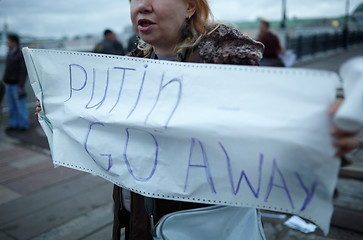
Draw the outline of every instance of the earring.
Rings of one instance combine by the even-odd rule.
[[[134,47],[138,47],[139,44],[141,39],[137,34],[136,37],[134,44]]]
[[[191,16],[187,16],[189,17],[187,18],[182,31],[182,35],[183,39],[185,39],[190,35],[189,31],[190,33],[190,28],[189,30],[190,26],[189,27],[190,23]]]

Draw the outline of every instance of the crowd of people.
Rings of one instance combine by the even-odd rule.
[[[196,63],[229,64],[259,66],[284,66],[278,54],[284,54],[284,50],[277,36],[270,30],[268,21],[262,21],[260,27],[260,34],[257,41],[245,36],[239,31],[226,25],[214,22],[210,8],[207,0],[130,0],[130,11],[133,28],[136,34],[129,45],[137,47],[129,47],[127,51],[131,51],[128,55],[132,57]],[[155,237],[153,230],[153,222],[158,222],[160,218],[168,214],[187,209],[204,208],[208,206],[204,204],[148,198],[136,193],[127,191],[114,184],[113,197],[115,205],[114,212],[113,239],[120,239],[121,228],[125,228],[126,239],[151,239]],[[29,127],[24,97],[25,96],[24,85],[26,73],[19,46],[19,40],[10,34],[8,38],[9,53],[7,59],[7,65],[3,79],[6,84],[7,100],[10,111],[10,129],[25,130]],[[126,51],[112,30],[106,29],[104,33],[104,40],[95,46],[94,52],[99,53],[124,55]],[[348,133],[335,128],[332,134],[339,158],[359,145],[355,137],[356,133]],[[245,230],[244,239],[264,239],[259,211],[253,208],[246,208],[246,214],[240,217],[251,225],[255,231]],[[339,107],[339,102],[334,102],[330,110],[333,115]],[[37,112],[41,111],[39,101],[37,101]]]

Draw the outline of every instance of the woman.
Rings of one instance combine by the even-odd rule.
[[[262,44],[244,36],[238,31],[223,25],[215,25],[210,23],[211,12],[207,0],[130,0],[131,18],[134,30],[141,39],[137,49],[131,52],[129,56],[166,60],[188,62],[250,65],[257,65],[262,56],[263,48]],[[122,197],[126,192],[115,185],[114,189],[115,211],[113,239],[119,239],[119,227],[126,227],[126,236],[130,239],[152,239],[151,232],[150,215],[153,215],[155,224],[164,215],[176,211],[206,206],[202,204],[190,203],[155,199],[151,200],[135,193],[131,193],[131,212],[127,211],[128,203],[122,204]],[[154,214],[147,213],[144,204],[154,206]]]
[[[131,18],[134,30],[141,39],[137,48],[131,52],[130,56],[137,57],[188,62],[228,64],[251,65],[257,65],[262,57],[263,48],[262,44],[242,35],[239,31],[230,28],[224,25],[216,25],[209,22],[211,12],[207,0],[130,0]],[[114,214],[113,239],[120,239],[120,229],[126,226],[126,239],[152,239],[151,230],[151,219],[156,224],[161,217],[169,213],[181,210],[207,206],[202,204],[155,199],[149,199],[132,192],[128,203],[128,192],[115,185],[113,195],[115,203]],[[343,151],[338,154],[343,154],[355,147],[354,134],[347,134],[335,129],[336,144]],[[331,111],[334,113],[338,105],[333,105]],[[257,214],[256,210],[251,209],[255,218]],[[39,103],[36,111],[40,111]],[[154,218],[150,218],[151,214]]]
[[[248,38],[243,36],[237,31],[222,25],[211,25],[208,21],[211,14],[207,0],[161,0],[155,1],[131,0],[131,18],[134,29],[141,39],[141,43],[138,49],[130,54],[132,56],[141,57],[166,58],[169,60],[174,60],[190,62],[222,63],[231,64],[238,64],[257,65],[262,56],[263,45]]]

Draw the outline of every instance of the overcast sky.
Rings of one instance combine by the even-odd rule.
[[[110,28],[119,33],[122,32],[126,25],[130,25],[129,6],[128,0],[0,0],[0,20],[1,28],[5,21],[7,22],[11,31],[24,35],[29,35],[41,37],[51,36],[52,37],[60,37],[65,36],[72,37],[76,35],[93,34],[102,33],[105,28]],[[281,0],[209,0],[215,18],[220,21],[231,21],[254,20],[258,17],[262,17],[271,20],[281,19],[282,11]],[[327,17],[344,15],[347,0],[286,0],[287,4],[287,18]],[[363,0],[350,0],[350,12],[352,12]]]

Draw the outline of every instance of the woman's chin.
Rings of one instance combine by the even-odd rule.
[[[155,39],[153,37],[149,36],[146,34],[140,34],[140,38],[145,42],[151,45],[155,45],[152,43],[155,43]]]

